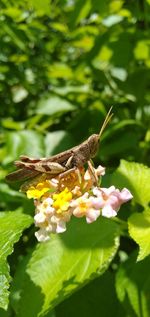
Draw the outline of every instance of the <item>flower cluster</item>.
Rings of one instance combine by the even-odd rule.
[[[133,197],[129,190],[125,188],[120,191],[113,186],[107,188],[103,188],[99,185],[101,177],[105,174],[105,170],[101,165],[96,169],[92,168],[92,171],[89,167],[86,171],[84,168],[78,169],[72,172],[64,174],[64,177],[57,176],[56,178],[48,179],[47,175],[44,174],[37,178],[26,187],[25,186],[21,189],[26,192],[28,199],[33,198],[35,206],[35,214],[34,218],[35,224],[39,229],[35,234],[38,241],[45,241],[50,239],[50,233],[63,233],[66,229],[66,223],[69,222],[72,215],[79,218],[85,216],[87,223],[91,223],[97,219],[101,215],[108,218],[116,216],[121,205],[129,200]]]

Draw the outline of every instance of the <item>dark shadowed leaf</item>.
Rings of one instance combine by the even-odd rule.
[[[116,295],[114,282],[114,278],[113,274],[107,271],[100,277],[91,282],[62,303],[56,307],[56,317],[74,317],[78,316],[80,317],[84,316],[89,317],[100,317],[98,316],[107,317],[126,317],[125,311],[124,311],[119,302]],[[108,304],[109,301],[109,306]]]
[[[129,257],[131,258],[123,264],[121,266],[117,274],[116,283],[116,288],[118,297],[120,301],[123,305],[127,312],[132,312],[132,316],[145,317],[149,317],[150,307],[150,303],[149,299],[150,295],[150,278],[149,271],[150,261],[150,257],[149,257],[142,261],[136,264],[136,256],[133,257]]]

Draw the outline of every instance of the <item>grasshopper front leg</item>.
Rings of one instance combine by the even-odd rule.
[[[89,172],[91,175],[94,181],[94,183],[97,187],[98,183],[98,178],[95,172],[95,170],[92,164],[92,160],[91,160],[87,162],[88,164],[88,168]]]
[[[64,171],[61,173],[60,173],[59,177],[60,179],[68,175],[76,170],[76,167],[71,167],[71,163],[73,159],[73,155],[71,156],[70,156],[65,165],[65,171]]]

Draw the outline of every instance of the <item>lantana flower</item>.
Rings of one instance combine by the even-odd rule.
[[[80,218],[81,217],[85,216],[86,218],[87,223],[90,223],[94,221],[98,218],[100,214],[100,210],[99,208],[95,208],[90,198],[88,193],[86,192],[84,195],[72,201],[70,205],[73,209],[73,215]]]
[[[43,175],[27,186],[21,188],[26,192],[28,199],[33,198],[35,206],[35,214],[34,218],[35,226],[39,228],[35,235],[38,241],[46,241],[50,239],[50,233],[61,233],[66,231],[66,223],[70,221],[71,217],[74,216],[78,218],[85,217],[87,223],[91,223],[96,220],[101,215],[108,218],[116,216],[121,205],[129,200],[133,197],[128,189],[124,188],[121,191],[113,186],[107,188],[103,188],[98,185],[100,177],[105,174],[105,167],[100,166],[96,169],[88,167],[87,171],[82,167],[61,177],[57,176],[55,178],[49,179],[47,175]]]
[[[125,188],[121,191],[120,191],[113,186],[109,187],[111,188],[96,188],[98,187],[93,188],[93,191],[94,197],[91,197],[93,204],[96,207],[102,209],[102,215],[109,218],[112,217],[116,216],[119,209],[122,204],[133,198],[133,197],[129,190]]]

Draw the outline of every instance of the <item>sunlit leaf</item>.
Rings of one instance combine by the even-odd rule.
[[[51,309],[61,302],[73,292],[87,283],[92,279],[101,274],[105,271],[116,252],[118,245],[118,238],[117,240],[118,229],[115,223],[106,219],[101,218],[96,222],[88,226],[85,222],[73,221],[70,225],[66,233],[60,236],[56,235],[49,242],[38,245],[27,265],[26,274],[22,292],[19,304],[18,311],[20,317],[29,316],[34,317],[38,315],[44,316],[44,314],[47,310]],[[32,305],[34,296],[38,297],[38,303],[36,306]],[[15,292],[17,292],[17,284],[15,287]]]
[[[6,153],[7,153],[6,157],[4,161],[5,164],[10,162],[17,158],[21,155],[24,154],[35,157],[42,157],[44,154],[44,148],[45,150],[44,144],[44,140],[43,136],[39,133],[35,131],[29,130],[22,130],[24,131],[12,132],[7,133],[6,138]]]
[[[13,19],[18,22],[22,20],[23,16],[23,13],[22,12],[19,8],[15,7],[11,7],[11,6],[3,10],[3,11],[5,14]]]
[[[149,42],[149,46],[146,40],[145,42],[143,39],[143,41],[139,41],[136,46],[134,50],[134,54],[136,59],[141,59],[145,60],[149,58],[150,58],[150,44]]]
[[[56,96],[51,96],[53,97],[45,98],[43,99],[39,101],[39,102],[36,109],[36,113],[40,114],[53,115],[59,113],[64,113],[66,112],[75,110],[75,106],[73,104],[66,100]]]
[[[116,68],[118,67],[114,68],[116,67],[112,68],[111,69],[111,75],[116,78],[122,81],[125,81],[127,77],[127,71],[126,70],[122,68]]]
[[[110,0],[109,7],[109,8],[111,12],[115,12],[119,11],[122,7],[124,2],[122,1],[124,0],[112,0],[111,2]]]
[[[147,256],[150,254],[150,209],[148,212],[148,210],[142,213],[135,213],[132,215],[130,217],[128,221],[129,231],[129,233],[131,236],[139,246],[140,249],[139,254],[137,260],[142,260]]]
[[[43,0],[42,2],[39,0],[28,0],[28,4],[31,9],[31,7],[38,11],[39,14],[43,15],[45,14],[49,14],[50,12],[50,0]]]
[[[20,102],[25,99],[28,95],[28,93],[26,89],[23,89],[25,88],[20,86],[16,86],[12,88],[12,93],[13,101],[16,103]]]
[[[80,23],[81,20],[85,18],[87,18],[85,17],[89,14],[91,7],[91,2],[90,0],[86,0],[84,3],[82,0],[79,0],[75,2],[75,6],[71,16],[70,22],[72,25],[76,25],[76,24]]]
[[[105,18],[102,22],[105,26],[110,27],[113,25],[114,25],[122,21],[123,19],[123,17],[118,15],[110,15],[109,17]]]
[[[4,119],[2,122],[2,126],[5,128],[9,129],[20,130],[24,128],[25,124],[22,122],[17,122],[12,120],[12,117],[10,120],[10,118],[8,119]]]
[[[9,292],[8,290],[10,281],[9,268],[7,261],[7,256],[11,254],[13,251],[13,246],[19,239],[22,233],[22,231],[30,226],[32,222],[32,218],[28,215],[23,214],[17,211],[13,212],[1,212],[0,215],[0,237],[1,235],[0,244],[0,307],[6,309],[8,305],[8,300]]]
[[[45,139],[46,153],[46,157],[59,153],[72,147],[73,143],[73,139],[70,134],[65,131],[56,131],[47,134]]]
[[[68,65],[61,63],[54,63],[53,66],[52,64],[48,70],[48,77],[58,78],[69,79],[73,77],[73,73],[71,69]]]
[[[149,184],[150,174],[150,169],[147,167],[139,163],[129,162],[122,160],[120,165],[112,177],[112,182],[118,186],[122,187],[124,186],[131,190],[131,192],[135,201],[145,207],[149,204],[150,198]]]

